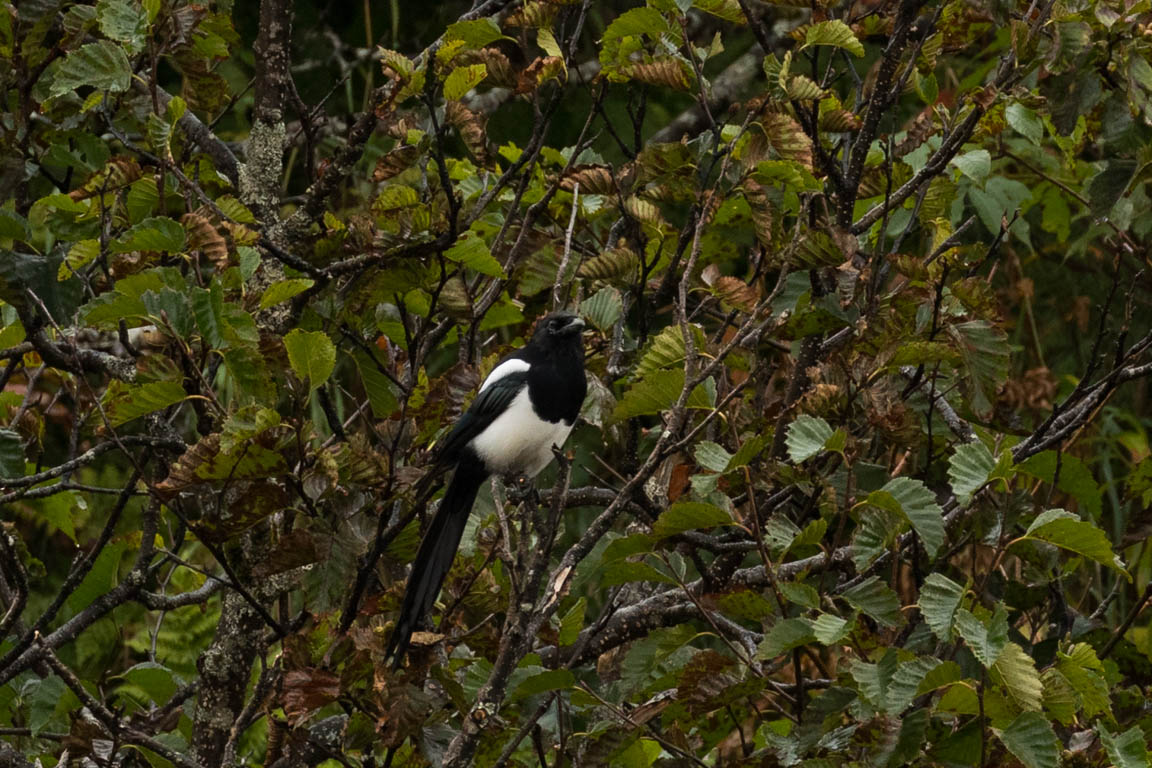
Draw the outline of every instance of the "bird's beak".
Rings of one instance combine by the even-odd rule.
[[[571,333],[578,334],[583,332],[586,327],[585,321],[579,317],[574,317],[564,328],[565,333]]]

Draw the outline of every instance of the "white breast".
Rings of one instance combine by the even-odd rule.
[[[562,422],[550,423],[541,419],[533,410],[527,388],[517,395],[508,408],[486,429],[472,441],[471,446],[482,459],[490,470],[498,474],[535,476],[546,467],[553,458],[552,445],[562,446],[573,426]],[[511,360],[498,367],[484,384],[487,385],[501,368],[512,363],[521,363],[527,367],[522,361]]]

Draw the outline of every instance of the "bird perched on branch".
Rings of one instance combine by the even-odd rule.
[[[530,342],[501,360],[481,385],[478,394],[438,449],[437,466],[446,469],[454,465],[455,471],[413,562],[397,624],[390,638],[386,655],[394,655],[394,669],[401,666],[413,633],[433,605],[454,558],[477,493],[486,479],[493,475],[534,477],[553,460],[553,447],[562,446],[573,427],[586,394],[582,332],[586,324],[572,313],[554,312],[540,321]]]

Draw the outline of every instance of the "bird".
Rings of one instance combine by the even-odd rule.
[[[420,546],[412,566],[398,618],[385,653],[393,658],[393,669],[401,668],[414,631],[432,608],[453,560],[480,487],[492,475],[535,478],[552,460],[554,447],[562,447],[574,425],[587,392],[582,334],[586,323],[576,314],[560,311],[551,313],[538,322],[531,340],[499,361],[481,385],[474,400],[436,450],[435,470],[446,470],[454,465],[454,472]]]

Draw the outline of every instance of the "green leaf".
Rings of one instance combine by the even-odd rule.
[[[446,257],[482,274],[501,278],[505,277],[503,269],[499,263],[492,255],[485,241],[473,232],[469,231],[465,233],[455,244],[444,253]]]
[[[462,98],[485,78],[487,74],[487,66],[482,63],[458,67],[451,72],[445,79],[443,88],[445,98],[449,100],[458,100]]]
[[[815,639],[823,645],[830,646],[838,643],[848,635],[854,626],[854,622],[839,617],[831,614],[823,613],[814,622],[812,628]]]
[[[83,267],[96,259],[100,251],[100,242],[96,239],[86,239],[75,242],[61,263],[57,273],[57,280],[65,280],[72,276]]]
[[[28,724],[34,737],[40,733],[51,720],[60,701],[67,694],[68,690],[63,680],[54,674],[31,683],[31,692],[25,695],[29,715]]]
[[[221,453],[232,454],[241,449],[243,443],[281,424],[281,418],[278,412],[272,409],[256,405],[249,405],[240,408],[230,416],[224,424],[220,435],[219,446]]]
[[[1062,724],[1069,725],[1075,721],[1079,706],[1075,692],[1066,677],[1055,668],[1050,667],[1042,672],[1041,679],[1043,688],[1042,701],[1044,710]]]
[[[1073,552],[1118,571],[1131,581],[1131,577],[1125,569],[1123,562],[1117,554],[1113,552],[1111,543],[1103,532],[1093,524],[1082,520],[1074,514],[1061,509],[1051,509],[1038,516],[1029,527],[1023,539],[1031,539],[1043,541]]]
[[[69,92],[78,87],[87,86],[103,91],[120,92],[127,91],[131,84],[131,65],[123,49],[112,41],[101,40],[86,45],[68,54],[57,71],[49,91],[49,96],[54,98]]]
[[[813,621],[803,618],[789,618],[778,621],[768,630],[758,648],[758,656],[765,660],[774,658],[793,649],[815,641],[816,637],[813,631]]]
[[[1102,722],[1098,722],[1095,726],[1101,742],[1104,747],[1112,764],[1117,768],[1150,768],[1150,758],[1146,743],[1147,738],[1141,727],[1137,725],[1118,735],[1113,735]]]
[[[133,251],[150,251],[176,253],[183,250],[186,240],[184,227],[173,219],[161,217],[154,217],[145,219],[132,227],[111,244],[111,252],[116,253],[127,253]]]
[[[1003,604],[998,604],[995,611],[987,625],[966,609],[960,608],[955,615],[955,624],[956,628],[977,659],[987,668],[992,668],[1008,641],[1008,628],[1007,615]]]
[[[309,391],[314,390],[324,384],[332,373],[335,366],[335,346],[324,332],[310,332],[297,328],[285,335],[284,342],[292,369],[301,380],[307,379],[309,383]]]
[[[676,580],[645,563],[626,560],[617,560],[606,565],[602,572],[600,584],[603,588],[631,582],[646,582],[672,584],[676,584]]]
[[[1043,685],[1032,658],[1016,643],[1008,641],[991,669],[992,679],[1003,687],[1017,707],[1023,710],[1038,712],[1042,710]]]
[[[897,477],[888,482],[882,490],[890,494],[895,499],[904,515],[921,538],[929,556],[934,557],[944,543],[945,537],[942,508],[936,503],[934,494],[920,480],[904,477]]]
[[[785,581],[779,583],[780,591],[788,602],[815,610],[820,607],[820,596],[816,589],[802,582]]]
[[[633,384],[619,401],[613,415],[614,419],[621,420],[638,416],[657,414],[669,408],[678,400],[684,385],[684,369],[658,371]],[[709,379],[694,389],[686,403],[689,408],[710,409],[714,401],[715,387],[713,380]]]
[[[856,37],[849,26],[838,19],[811,24],[806,31],[804,47],[815,45],[831,46],[844,49],[858,57],[862,57],[865,51],[863,45]]]
[[[141,662],[124,671],[119,677],[143,691],[156,704],[167,704],[180,686],[171,669],[153,662]]]
[[[1080,643],[1073,646],[1067,653],[1057,652],[1056,668],[1068,681],[1078,697],[1085,716],[1090,718],[1103,713],[1110,713],[1111,703],[1108,683],[1104,678],[1104,667],[1091,646],[1085,643]]]
[[[834,432],[828,423],[822,418],[801,414],[789,426],[785,441],[789,456],[793,462],[799,463],[820,453],[833,436]]]
[[[399,404],[393,390],[393,384],[377,366],[376,362],[364,351],[358,350],[353,353],[353,358],[361,375],[361,379],[373,413],[374,418],[381,419],[389,417],[397,408]]]
[[[909,661],[903,661],[896,667],[884,698],[884,710],[891,714],[898,714],[904,711],[910,705],[917,694],[919,688],[928,675],[941,664],[941,660],[925,657],[920,657]]]
[[[1060,745],[1049,721],[1042,715],[1036,712],[1025,712],[1020,715],[1003,731],[998,732],[998,736],[1008,751],[1023,763],[1028,768],[1057,768],[1060,760]]]
[[[470,48],[479,49],[503,37],[500,28],[492,18],[483,18],[475,20],[455,22],[449,25],[444,34],[445,40],[461,40]]]
[[[1009,360],[1009,349],[1005,333],[983,320],[973,320],[948,327],[949,333],[957,344],[962,356],[969,386],[969,396],[973,411],[982,416],[986,416],[991,413],[993,399],[999,386],[1007,379]]]
[[[133,182],[130,186],[125,201],[131,223],[135,224],[140,222],[155,211],[159,201],[158,189],[156,181],[153,177],[144,177]]]
[[[617,289],[610,286],[606,286],[591,296],[581,302],[579,314],[586,319],[599,330],[606,333],[612,330],[622,313],[623,307],[621,295]]]
[[[565,614],[560,620],[560,626],[557,643],[561,646],[568,646],[575,643],[583,626],[587,603],[586,598],[582,596],[576,602]]]
[[[513,702],[526,697],[555,690],[564,690],[572,688],[575,684],[575,677],[571,669],[562,668],[543,671],[529,677],[519,684],[508,696],[507,701]]]
[[[4,238],[25,241],[30,237],[31,231],[28,220],[20,214],[7,208],[0,208],[0,238]]]
[[[918,604],[923,618],[936,637],[943,642],[948,642],[951,638],[951,632],[954,616],[966,591],[964,587],[939,573],[932,573],[926,577],[921,588]]]
[[[1050,484],[1055,480],[1059,491],[1072,495],[1093,520],[1098,520],[1102,512],[1102,496],[1101,489],[1089,468],[1078,457],[1067,454],[1058,454],[1054,451],[1042,451],[1016,465],[1016,469]]]
[[[138,52],[142,47],[148,21],[142,7],[133,0],[100,0],[97,4],[97,20],[102,33],[108,38],[126,44],[131,52]]]
[[[840,594],[852,607],[869,616],[885,627],[898,627],[903,623],[900,601],[895,592],[874,575]]]
[[[659,538],[665,538],[688,530],[703,529],[732,524],[732,519],[728,512],[714,505],[701,502],[684,501],[673,504],[663,511],[653,525],[653,534]]]
[[[697,464],[703,468],[716,472],[724,472],[727,468],[732,457],[722,446],[710,441],[702,441],[694,448],[694,456]]]
[[[106,391],[102,399],[103,409],[111,426],[118,427],[139,417],[168,407],[184,400],[186,394],[181,384],[175,381],[160,381],[137,385],[125,385],[118,381],[113,381]]]
[[[0,429],[0,478],[14,479],[25,476],[26,470],[23,442],[18,432],[10,429]]]
[[[1103,170],[1091,179],[1085,190],[1093,216],[1100,217],[1108,215],[1116,203],[1127,189],[1138,168],[1137,160],[1125,158],[1117,158],[1106,161]]]
[[[954,493],[961,505],[967,506],[976,492],[987,482],[997,462],[982,442],[977,441],[959,445],[949,461],[948,477]]]
[[[963,174],[978,184],[988,177],[991,169],[991,155],[986,149],[977,149],[954,157],[949,163],[954,166]]]
[[[284,279],[267,287],[260,300],[260,309],[266,309],[289,299],[309,289],[315,284],[314,280],[307,278]]]
[[[1039,144],[1043,138],[1044,132],[1043,122],[1032,110],[1017,102],[1009,105],[1006,109],[1005,115],[1008,123],[1012,128],[1027,138],[1034,144]]]
[[[228,346],[227,335],[230,329],[224,316],[223,303],[223,293],[219,281],[213,280],[208,289],[194,289],[191,294],[191,304],[201,335],[208,346],[214,349],[222,349]]]

